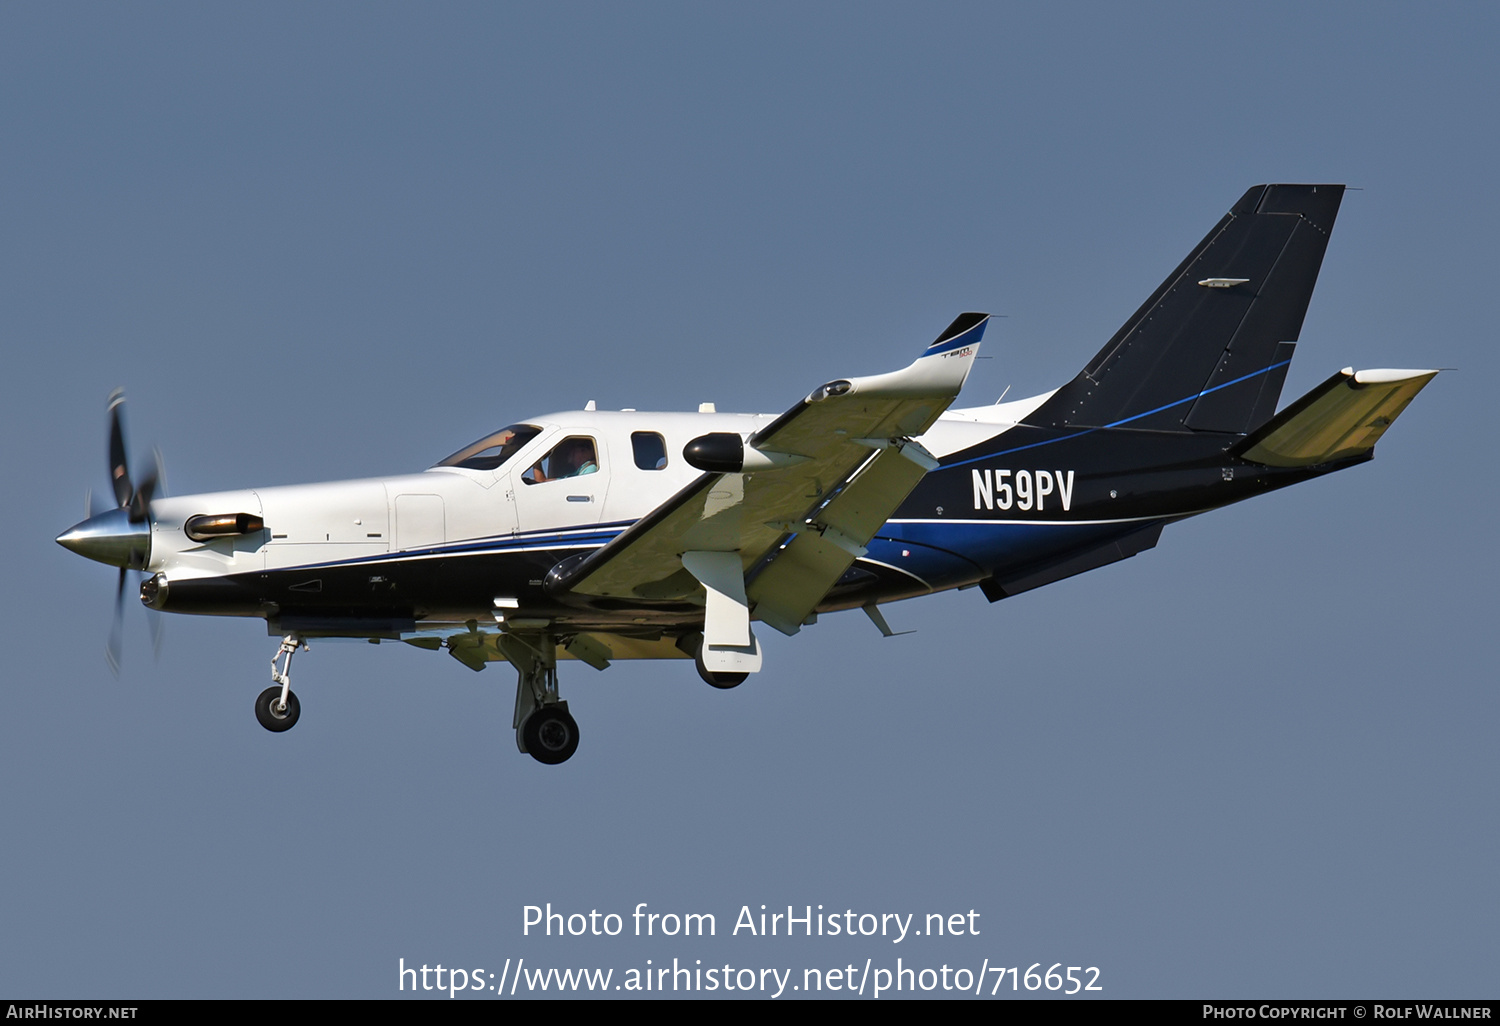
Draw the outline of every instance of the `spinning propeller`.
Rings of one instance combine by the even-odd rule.
[[[91,488],[86,497],[86,519],[57,537],[58,543],[85,557],[120,568],[116,591],[113,620],[106,647],[106,657],[113,672],[118,675],[122,644],[121,633],[125,587],[129,569],[144,570],[149,559],[151,537],[150,504],[159,490],[165,496],[165,474],[160,449],[153,450],[152,468],[137,485],[132,478],[126,454],[123,424],[124,391],[116,388],[108,400],[109,432],[108,454],[110,478],[117,507],[100,513],[95,513]],[[160,618],[149,615],[154,650],[159,653],[162,634]]]

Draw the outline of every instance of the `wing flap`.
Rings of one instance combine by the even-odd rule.
[[[755,578],[746,592],[759,618],[784,634],[793,634],[870,541],[882,525],[936,463],[916,442],[884,445],[852,475],[846,485],[802,523],[787,525],[796,534]]]
[[[1355,370],[1346,367],[1287,408],[1237,446],[1237,454],[1250,461],[1276,467],[1302,467],[1367,455],[1389,426],[1438,371],[1434,370]]]

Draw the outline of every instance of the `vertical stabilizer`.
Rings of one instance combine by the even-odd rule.
[[[1264,185],[1251,188],[1076,377],[1025,420],[1036,425],[1097,427],[1119,425],[1158,430],[1246,433],[1264,423],[1274,412],[1342,197],[1343,185]]]

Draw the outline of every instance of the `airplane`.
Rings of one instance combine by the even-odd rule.
[[[579,728],[559,694],[558,663],[573,660],[602,671],[620,659],[690,659],[708,685],[730,689],[763,668],[758,626],[793,635],[825,614],[862,608],[884,636],[893,634],[880,608],[888,602],[972,587],[992,603],[1153,549],[1166,524],[1370,460],[1377,440],[1437,371],[1344,368],[1279,412],[1275,411],[1345,187],[1276,184],[1251,187],[1078,374],[1053,392],[993,405],[951,408],[975,361],[989,315],[963,312],[905,369],[826,382],[779,415],[698,412],[572,411],[518,421],[463,447],[424,471],[401,476],[165,497],[158,465],[137,483],[126,461],[120,396],[109,403],[109,466],[116,508],[89,517],[56,538],[67,549],[121,569],[115,623],[128,570],[144,571],[140,600],[153,611],[262,618],[280,643],[255,715],[273,733],[292,728],[301,712],[290,682],[291,658],[313,638],[356,638],[442,650],[474,671],[506,661],[518,672],[512,724],[518,749],[545,764],[564,763],[578,748]]]

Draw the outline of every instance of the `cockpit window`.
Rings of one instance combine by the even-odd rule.
[[[581,436],[570,436],[562,441],[549,453],[521,475],[523,483],[531,485],[596,473],[599,469],[594,439]]]
[[[475,470],[494,470],[502,465],[542,431],[540,427],[526,424],[512,425],[472,443],[439,462],[437,467],[458,467]]]

